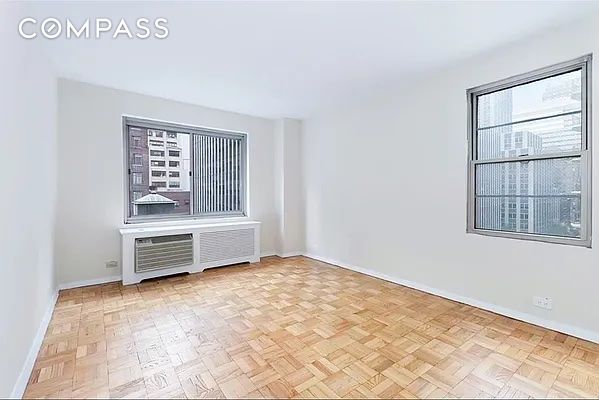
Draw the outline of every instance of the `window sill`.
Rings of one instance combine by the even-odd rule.
[[[566,245],[591,248],[591,238],[585,239],[581,239],[564,237],[545,235],[510,232],[488,230],[474,229],[470,228],[466,230],[468,234],[473,234],[485,236],[495,237],[528,241],[532,241]]]
[[[120,228],[143,228],[187,226],[197,226],[243,222],[248,222],[253,221],[247,216],[225,216],[221,217],[186,217],[174,219],[141,220],[138,221],[134,220],[127,220]]]

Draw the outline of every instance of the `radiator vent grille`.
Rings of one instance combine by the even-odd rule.
[[[254,229],[239,229],[237,230],[230,230],[210,232],[203,232],[199,234],[200,252],[200,262],[205,263],[251,256],[254,254]]]
[[[139,238],[135,240],[135,272],[142,272],[184,266],[193,265],[193,245],[192,234],[177,235],[161,236],[146,238]]]

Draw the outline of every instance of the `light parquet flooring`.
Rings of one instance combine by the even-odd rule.
[[[599,345],[347,270],[302,257],[284,259],[269,257],[258,264],[234,266],[127,286],[115,283],[61,291],[54,312],[25,393],[25,397],[74,398],[285,398],[428,398],[463,397],[468,398],[599,397]]]

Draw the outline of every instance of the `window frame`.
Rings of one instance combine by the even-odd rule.
[[[591,149],[592,133],[592,95],[592,53],[587,55],[571,60],[468,89],[466,93],[467,97],[467,141],[468,145],[467,174],[467,205],[466,232],[480,235],[579,246],[591,248],[592,238],[592,155]],[[475,227],[475,169],[477,165],[501,162],[529,161],[566,158],[580,157],[581,168],[581,204],[580,209],[581,233],[580,238],[575,238],[538,234],[483,229]],[[581,149],[577,151],[509,157],[499,159],[477,160],[476,155],[477,148],[478,96],[518,86],[570,72],[581,69]]]
[[[249,181],[248,133],[244,132],[212,128],[138,117],[126,115],[122,115],[123,155],[124,195],[124,224],[132,224],[154,222],[164,222],[173,221],[222,219],[233,218],[249,218],[248,208],[249,200]],[[185,133],[190,135],[190,213],[184,214],[145,216],[131,216],[129,199],[132,174],[130,170],[129,149],[129,126],[166,131],[175,131],[179,133]],[[191,143],[191,135],[198,135],[241,139],[240,162],[240,194],[241,212],[232,212],[201,214],[194,214],[194,189],[198,176],[194,170],[195,157]]]

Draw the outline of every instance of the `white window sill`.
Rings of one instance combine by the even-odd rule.
[[[153,228],[187,226],[199,226],[230,223],[247,222],[253,221],[247,216],[238,216],[236,217],[227,217],[205,218],[184,218],[168,220],[144,221],[129,221],[128,223],[124,223],[121,227],[123,229],[130,229]]]

